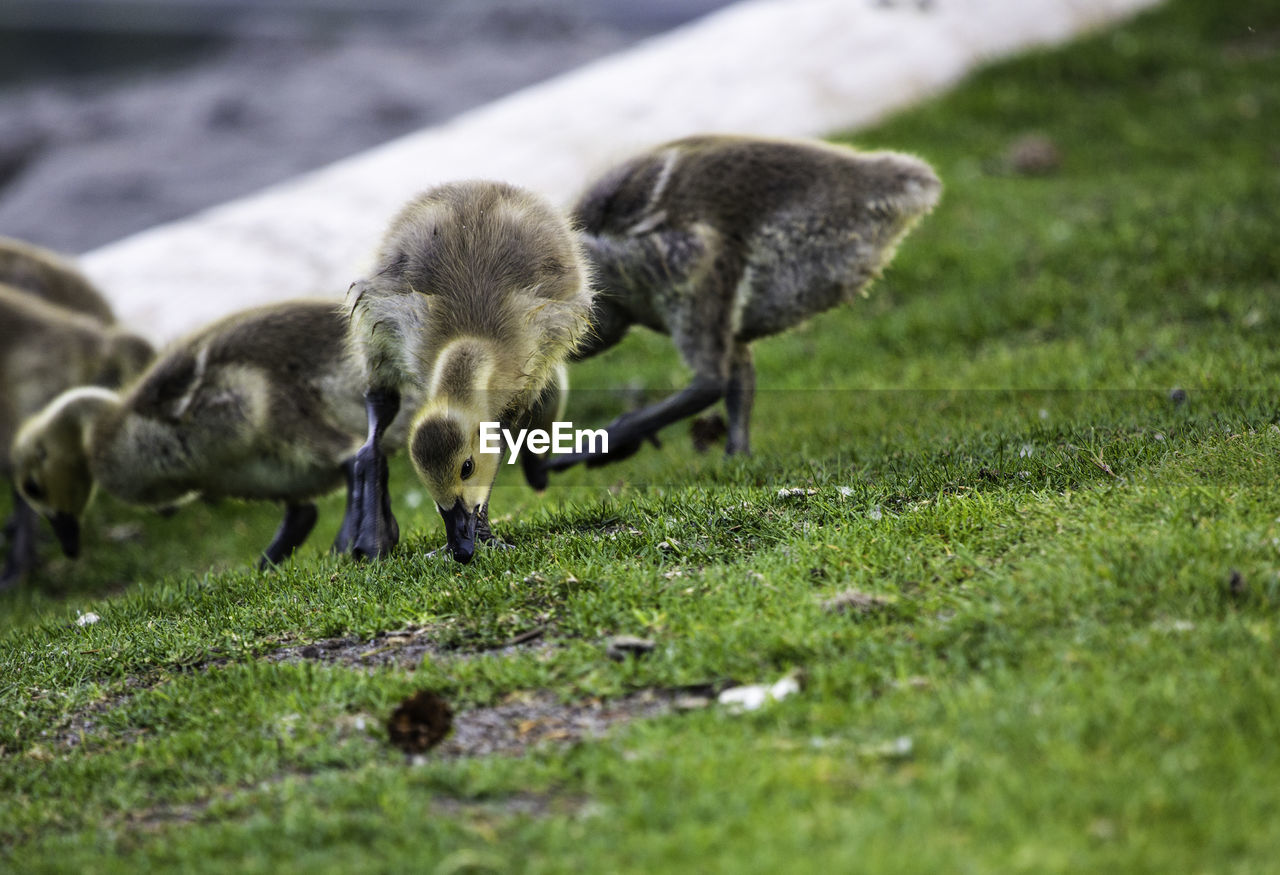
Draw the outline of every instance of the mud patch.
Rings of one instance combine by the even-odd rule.
[[[504,655],[538,649],[547,649],[553,646],[541,641],[544,629],[539,626],[516,635],[496,645],[465,650],[439,643],[445,630],[441,625],[406,627],[377,635],[367,640],[352,636],[328,639],[280,648],[266,655],[264,659],[269,662],[291,662],[314,661],[351,667],[394,667],[414,670],[426,658],[448,654],[453,656],[485,654],[490,655]]]
[[[104,715],[121,707],[137,694],[163,684],[165,680],[129,678],[123,682],[123,688],[109,694],[102,699],[72,712],[56,730],[52,731],[48,740],[56,752],[65,753],[81,747],[101,744],[107,736],[101,722]],[[127,744],[146,734],[145,729],[133,729],[111,735],[112,741]],[[42,749],[38,743],[26,753],[31,756],[31,751]]]
[[[595,699],[565,704],[547,692],[524,692],[512,694],[499,704],[464,711],[454,715],[454,731],[429,754],[412,756],[412,762],[427,762],[434,759],[502,755],[521,755],[543,744],[571,744],[601,737],[610,729],[629,722],[707,706],[715,699],[711,686],[673,690],[645,690],[614,700]]]
[[[194,823],[202,819],[214,800],[212,798],[196,803],[152,806],[139,810],[126,812],[120,819],[120,823],[129,830],[144,833],[158,833],[170,828]]]
[[[464,799],[453,797],[436,798],[431,804],[431,808],[440,815],[454,817],[497,816],[521,816],[533,818],[582,814],[590,809],[589,797],[572,795],[564,796],[542,793],[518,792],[511,795],[480,799]]]

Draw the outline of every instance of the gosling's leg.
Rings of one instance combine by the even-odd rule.
[[[316,524],[318,513],[315,505],[309,502],[300,504],[286,503],[284,517],[272,541],[265,550],[258,564],[259,569],[265,569],[279,564],[293,554],[300,545],[304,543]]]
[[[568,385],[567,371],[562,365],[557,368],[556,377],[543,391],[539,398],[515,424],[517,428],[522,427],[551,432],[555,421],[563,415],[565,404],[564,396]],[[544,465],[546,454],[535,454],[526,447],[518,455],[526,481],[530,487],[539,492],[543,491],[548,485],[547,471]],[[504,427],[511,427],[504,423]]]
[[[521,454],[521,465],[526,481],[531,488],[538,492],[545,490],[548,484],[547,467],[544,463],[545,456],[526,451]]]
[[[486,544],[493,548],[504,549],[511,549],[513,545],[494,535],[490,527],[488,516],[488,507],[487,503],[481,507],[478,515],[475,538],[477,542]]]
[[[725,455],[750,454],[749,425],[755,387],[755,376],[751,351],[744,343],[736,348],[730,363],[729,375],[725,398],[725,404],[728,422],[728,432]]]
[[[706,310],[695,309],[674,319],[675,324],[687,326],[714,325],[716,330],[672,330],[672,337],[683,358],[694,370],[695,378],[689,386],[653,405],[623,414],[606,427],[608,438],[608,452],[566,454],[549,460],[545,467],[551,471],[563,470],[581,462],[593,467],[625,459],[636,452],[645,440],[656,441],[657,432],[669,424],[696,414],[725,396],[729,383],[730,363],[734,347],[729,332],[730,319],[723,311],[725,303],[722,295],[707,294],[704,299],[690,297],[691,306],[704,305]]]
[[[547,471],[562,471],[580,463],[595,467],[622,460],[634,454],[645,440],[655,440],[656,433],[669,424],[696,414],[717,401],[725,395],[726,381],[715,378],[698,376],[688,387],[651,406],[624,414],[606,427],[608,438],[608,452],[590,452],[567,454],[554,457],[545,464]]]
[[[352,506],[356,518],[350,523],[355,535],[350,551],[357,558],[380,558],[389,554],[398,542],[399,529],[391,509],[388,486],[389,474],[386,457],[381,450],[382,436],[397,414],[400,406],[400,395],[396,390],[370,390],[366,395],[369,429],[368,440],[357,452],[354,462]],[[344,520],[344,529],[349,524]]]
[[[38,514],[13,488],[12,493],[13,511],[9,522],[6,526],[9,543],[9,547],[4,566],[0,573],[0,590],[5,590],[17,584],[27,572],[37,565],[37,547],[40,523]]]
[[[355,490],[355,481],[354,477],[355,461],[354,457],[343,462],[340,468],[344,476],[346,487],[346,503],[343,519],[332,547],[332,552],[340,554],[350,552],[355,539],[355,529],[356,515],[354,502]]]
[[[554,457],[544,467],[549,471],[563,470],[581,462],[593,467],[624,459],[635,453],[646,439],[656,441],[656,433],[669,424],[698,413],[726,395],[733,331],[732,309],[742,270],[728,252],[725,242],[715,232],[705,229],[699,232],[663,231],[620,244],[587,236],[588,250],[606,288],[615,283],[625,288],[628,266],[654,265],[656,272],[647,279],[649,289],[670,288],[679,290],[670,303],[674,308],[664,314],[674,345],[697,376],[688,387],[651,406],[624,414],[608,426],[608,453],[577,453]]]

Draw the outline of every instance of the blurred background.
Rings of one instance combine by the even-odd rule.
[[[3,0],[0,4],[0,233],[69,252],[82,252],[162,222],[173,220],[432,124],[725,6],[727,0],[318,0]]]

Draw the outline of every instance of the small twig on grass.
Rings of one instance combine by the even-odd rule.
[[[1102,471],[1113,478],[1118,477],[1109,465],[1105,461],[1102,456],[1102,451],[1100,450],[1095,453],[1091,453],[1090,460]]]
[[[546,626],[538,626],[524,632],[518,634],[512,638],[498,646],[507,647],[519,645],[535,639],[541,637],[545,631]]]

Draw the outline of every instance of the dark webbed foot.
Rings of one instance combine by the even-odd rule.
[[[8,589],[14,586],[31,570],[36,567],[38,561],[37,548],[39,533],[39,516],[14,489],[13,491],[13,513],[6,527],[8,550],[3,567],[0,571],[0,590]]]
[[[355,488],[353,492],[355,518],[352,528],[354,535],[350,543],[350,552],[358,559],[378,559],[389,555],[398,543],[399,537],[398,524],[391,510],[388,490],[389,472],[386,458],[379,450],[365,445],[356,455],[354,470]]]
[[[369,420],[369,437],[352,461],[348,509],[334,547],[349,550],[356,559],[377,559],[388,555],[399,542],[399,529],[391,508],[389,492],[389,470],[386,458],[380,448],[381,437],[398,412],[400,400],[396,391],[371,391],[365,396]]]
[[[515,549],[512,545],[494,535],[491,529],[488,517],[488,508],[485,504],[479,512],[476,527],[476,541],[498,549]]]
[[[306,539],[314,528],[318,517],[316,506],[310,502],[300,504],[286,504],[284,517],[272,541],[264,551],[258,563],[258,569],[265,569],[279,564],[291,556]]]

